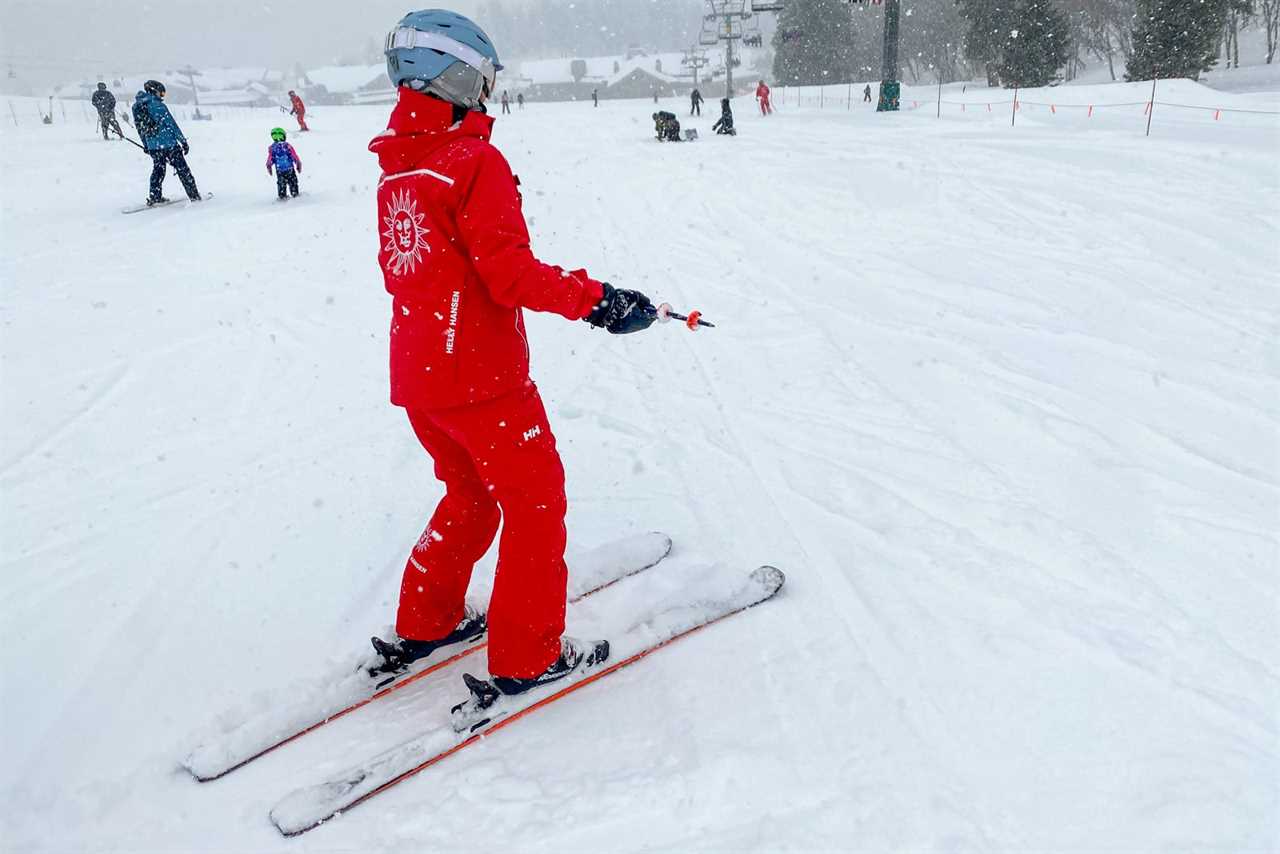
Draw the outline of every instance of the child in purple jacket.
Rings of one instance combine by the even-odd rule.
[[[269,148],[266,166],[268,174],[271,174],[274,166],[277,184],[278,199],[287,200],[286,187],[291,196],[296,198],[299,193],[298,176],[302,168],[301,161],[292,145],[286,142],[286,133],[282,128],[276,127],[271,130],[272,143]]]

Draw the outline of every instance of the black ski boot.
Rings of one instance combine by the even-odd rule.
[[[455,731],[462,732],[469,729],[473,731],[491,720],[496,712],[491,710],[501,697],[520,694],[539,686],[554,682],[608,659],[610,650],[608,640],[599,640],[585,643],[565,636],[561,641],[561,654],[543,673],[531,678],[519,678],[495,676],[486,681],[467,673],[462,678],[471,696],[451,709],[452,724]]]
[[[158,198],[148,198],[145,204],[149,207],[160,205],[169,204],[171,200],[162,196]]]
[[[504,695],[511,695],[523,693],[531,689],[565,677],[583,667],[587,667],[606,660],[609,654],[609,643],[606,639],[585,643],[574,638],[564,637],[561,641],[561,654],[542,674],[527,679],[497,676],[492,676],[490,681],[495,688]]]
[[[371,642],[381,661],[368,668],[369,676],[402,672],[413,662],[431,655],[436,650],[442,647],[478,639],[486,630],[486,617],[467,604],[464,611],[464,617],[450,633],[442,638],[430,641],[403,639],[389,642],[377,637],[371,638]]]

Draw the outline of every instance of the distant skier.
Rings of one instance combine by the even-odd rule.
[[[871,102],[872,98],[872,93],[871,88],[868,83],[864,88],[864,93],[863,91],[864,98],[864,102]]]
[[[190,200],[198,202],[202,198],[185,158],[191,148],[163,100],[167,91],[161,82],[149,79],[136,95],[132,110],[134,125],[140,137],[145,151],[151,156],[153,162],[147,206],[167,202],[161,193],[167,165],[173,166]]]
[[[734,127],[734,120],[731,109],[730,100],[727,98],[721,98],[721,114],[717,121],[712,125],[712,131],[720,135],[736,135],[736,130]]]
[[[655,125],[655,130],[658,141],[668,141],[677,142],[681,141],[680,125],[676,116],[672,113],[665,111],[659,111],[652,114]]]
[[[310,131],[305,121],[306,106],[294,90],[289,90],[288,95],[292,107],[289,113],[295,116],[299,126],[299,130],[303,132]]]
[[[287,134],[283,128],[278,127],[271,129],[270,136],[273,141],[268,150],[266,164],[267,173],[271,175],[274,167],[279,201],[283,201],[290,197],[296,198],[299,194],[298,176],[302,170],[302,163],[292,145],[286,142]]]
[[[593,107],[598,107],[598,90],[593,88],[592,95]]]
[[[97,112],[104,140],[109,140],[109,130],[114,130],[120,139],[124,139],[123,134],[114,112],[117,101],[113,94],[108,90],[105,82],[99,82],[96,90],[90,99]]]
[[[517,105],[518,109],[522,110],[524,108],[525,100],[523,93],[517,92]]]
[[[494,120],[483,113],[501,66],[491,40],[475,23],[457,13],[434,9],[406,14],[387,39],[387,71],[398,97],[386,130],[369,144],[383,170],[377,197],[380,266],[393,301],[390,340],[391,402],[403,408],[447,490],[404,566],[394,642],[373,639],[382,662],[372,670],[393,672],[445,645],[472,639],[485,630],[486,618],[466,606],[464,598],[474,564],[488,549],[501,522],[503,527],[494,587],[487,618],[489,683],[498,694],[515,694],[563,677],[608,656],[607,641],[582,642],[562,636],[566,603],[564,471],[539,392],[530,378],[523,309],[554,313],[620,334],[645,330],[655,319],[649,298],[537,260],[531,251],[517,183],[504,156],[489,142]]]
[[[508,92],[504,90],[501,97],[501,108],[503,114],[511,114]]]
[[[755,96],[759,102],[761,113],[764,117],[772,113],[771,98],[771,91],[763,79],[760,79],[755,92]]]
[[[691,111],[690,116],[701,115],[700,107],[704,100],[703,96],[697,88],[694,88],[691,93]]]

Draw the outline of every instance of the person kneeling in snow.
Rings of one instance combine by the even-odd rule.
[[[277,127],[272,129],[270,134],[273,141],[268,150],[266,168],[269,175],[275,170],[279,200],[287,200],[286,188],[295,199],[299,194],[298,177],[302,168],[301,161],[292,145],[286,142],[286,132],[281,128]]]
[[[393,300],[390,333],[391,403],[405,408],[411,425],[447,490],[405,564],[393,641],[372,639],[381,660],[370,672],[394,672],[446,645],[480,636],[487,618],[466,606],[464,598],[475,562],[486,553],[502,522],[497,572],[488,614],[488,664],[493,683],[502,694],[515,694],[568,675],[609,655],[607,641],[583,642],[563,636],[567,589],[564,470],[539,392],[530,377],[523,309],[554,313],[620,334],[645,330],[657,316],[649,299],[639,291],[616,289],[579,271],[547,265],[533,256],[516,179],[503,155],[489,142],[495,120],[484,113],[500,64],[491,40],[474,22],[453,12],[434,9],[408,13],[387,38],[387,67],[398,97],[386,130],[369,143],[383,170],[377,196],[380,267]]]
[[[722,135],[736,135],[736,130],[734,127],[734,120],[731,109],[729,98],[722,98],[721,103],[722,113],[718,120],[713,124],[712,128],[713,132]]]
[[[676,116],[672,112],[660,111],[652,114],[654,120],[656,133],[658,141],[681,141],[680,125]]]

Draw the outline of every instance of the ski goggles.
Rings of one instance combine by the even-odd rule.
[[[411,87],[420,90],[432,88],[458,103],[477,104],[493,92],[498,68],[491,59],[468,45],[436,32],[429,32],[401,26],[387,35],[385,52],[402,49],[427,48],[452,57],[456,60],[430,81],[407,80]]]

